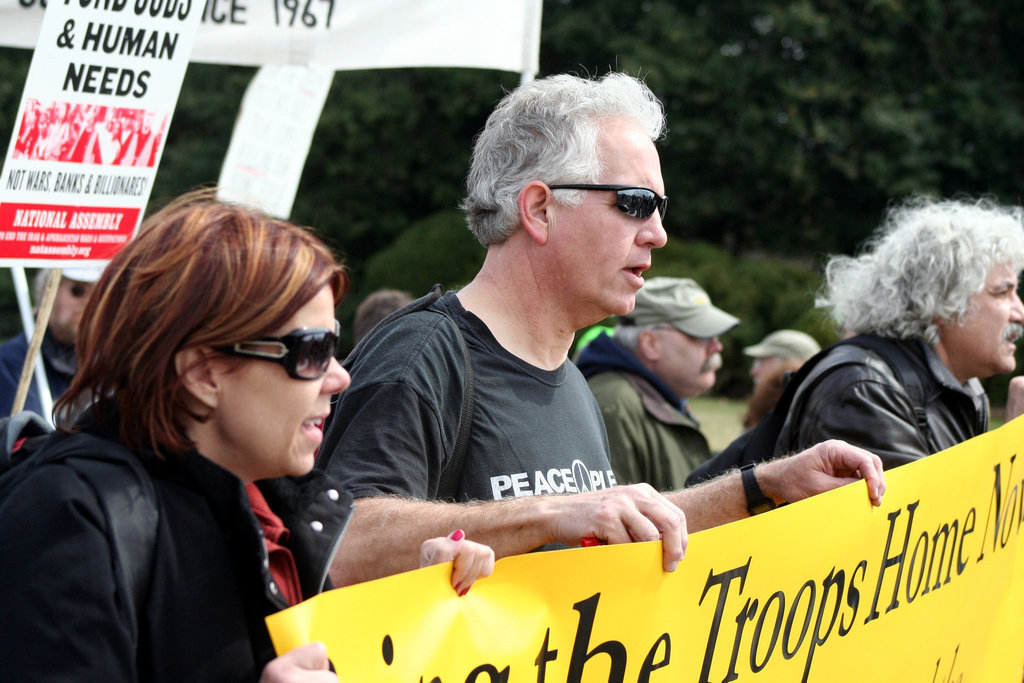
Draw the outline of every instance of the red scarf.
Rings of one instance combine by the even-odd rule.
[[[282,520],[271,510],[262,493],[255,484],[251,483],[245,486],[252,510],[261,525],[269,558],[270,573],[283,595],[290,605],[295,605],[302,601],[301,586],[295,561],[291,551],[281,544],[288,539],[290,532],[284,525]]]

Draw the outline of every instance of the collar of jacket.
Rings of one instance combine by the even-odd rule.
[[[641,377],[671,405],[679,412],[685,414],[689,413],[685,400],[679,397],[658,377],[644,366],[634,354],[606,334],[599,334],[581,352],[577,365],[585,378],[605,371],[620,371]]]

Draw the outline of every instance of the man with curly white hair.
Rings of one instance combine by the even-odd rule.
[[[1018,275],[1024,267],[1024,211],[988,200],[944,200],[916,197],[892,207],[878,231],[857,257],[835,256],[825,266],[825,282],[817,304],[828,309],[839,328],[850,335],[873,335],[886,341],[903,359],[902,372],[911,371],[922,389],[923,406],[907,387],[915,382],[898,381],[896,371],[875,352],[856,345],[833,347],[798,389],[774,451],[777,456],[829,438],[839,438],[877,453],[889,468],[938,452],[986,431],[989,417],[988,400],[979,380],[1015,370],[1015,343],[1024,331],[1024,306],[1018,295]]]

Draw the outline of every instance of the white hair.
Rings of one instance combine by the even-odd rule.
[[[840,328],[855,333],[870,333],[902,339],[920,336],[933,347],[939,342],[938,321],[960,322],[969,311],[973,296],[983,290],[989,273],[997,266],[1008,266],[1016,274],[1024,268],[1024,214],[1020,207],[999,205],[989,199],[970,201],[915,197],[891,208],[881,226],[857,257],[835,256],[826,265],[824,286],[816,302],[818,306],[831,308],[831,315]]]

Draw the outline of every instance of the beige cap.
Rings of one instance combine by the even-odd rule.
[[[97,282],[102,274],[103,270],[103,266],[78,266],[74,267],[63,268],[61,272],[62,277],[79,282],[88,283],[93,283]]]
[[[706,338],[719,336],[739,324],[739,319],[714,306],[706,292],[693,279],[664,277],[657,277],[649,280],[637,293],[635,307],[631,314],[622,317],[624,321],[643,326],[667,322],[691,337]]]
[[[795,330],[785,329],[773,332],[768,335],[758,344],[744,348],[743,353],[754,358],[765,358],[776,357],[784,359],[806,360],[818,352],[821,347],[815,339],[808,334]]]

